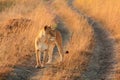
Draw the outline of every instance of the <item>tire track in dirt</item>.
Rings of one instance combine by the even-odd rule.
[[[114,54],[113,56],[114,50],[114,39],[113,41],[110,37],[110,33],[102,27],[104,26],[102,25],[91,18],[85,15],[83,14],[85,13],[81,13],[77,8],[75,8],[72,4],[74,0],[68,0],[68,4],[70,8],[71,7],[72,10],[76,12],[81,16],[83,16],[86,20],[87,18],[87,23],[88,21],[89,25],[91,25],[94,31],[95,37],[95,46],[92,57],[91,58],[88,64],[87,69],[86,71],[82,73],[82,77],[81,75],[82,80],[112,80],[107,78],[108,77],[110,76],[108,76],[113,67],[114,61]]]

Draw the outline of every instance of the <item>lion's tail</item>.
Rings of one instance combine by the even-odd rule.
[[[69,52],[66,48],[65,45],[63,49],[64,54],[69,54]]]
[[[65,51],[65,54],[69,54],[69,51]]]

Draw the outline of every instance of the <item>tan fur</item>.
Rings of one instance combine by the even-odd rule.
[[[50,64],[52,62],[53,54],[53,49],[55,46],[56,45],[58,49],[60,57],[60,62],[64,61],[63,60],[63,55],[62,42],[62,38],[61,33],[57,30],[53,30],[50,28],[46,29],[47,30],[43,29],[42,29],[38,35],[35,40],[35,46],[36,56],[36,60],[37,64],[36,67],[40,67],[44,66],[45,62],[46,55],[48,52],[48,60],[47,64]],[[41,53],[43,53],[43,59],[41,62]],[[47,25],[46,27],[48,27]]]

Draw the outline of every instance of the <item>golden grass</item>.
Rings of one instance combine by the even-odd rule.
[[[114,65],[114,72],[116,73],[111,76],[115,78],[114,80],[119,80],[120,78],[120,73],[119,75],[120,67],[120,49],[119,51],[120,47],[120,26],[119,28],[120,24],[120,6],[119,4],[120,0],[115,0],[117,1],[111,0],[88,0],[89,1],[81,0],[75,0],[74,3],[74,5],[82,11],[84,12],[88,15],[94,18],[98,21],[102,23],[105,27],[107,29],[111,32],[109,33],[112,33],[113,36],[110,36],[115,40],[116,44],[115,50],[116,52],[114,53],[116,57],[115,58],[115,59],[117,63],[118,64]]]
[[[83,11],[89,15],[93,17],[104,24],[105,24],[105,26],[109,29],[115,34],[119,34],[120,30],[119,26],[120,26],[119,22],[120,23],[119,19],[120,19],[119,15],[120,17],[120,12],[119,7],[120,9],[119,0],[114,1],[112,0],[108,0],[104,1],[100,0],[101,1],[95,0],[91,0],[87,1],[83,0],[75,0],[74,5],[75,3],[75,6],[79,8],[79,9]]]

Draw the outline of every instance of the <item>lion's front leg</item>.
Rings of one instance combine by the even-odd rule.
[[[53,48],[56,46],[53,44],[49,46],[48,53],[48,60],[47,64],[51,64],[53,56]]]
[[[34,67],[39,68],[41,67],[41,58],[40,54],[41,56],[41,51],[40,50],[36,50],[36,66]]]
[[[42,62],[43,68],[45,65],[46,60],[47,62],[47,56],[48,50],[45,50],[43,54],[43,58]]]

